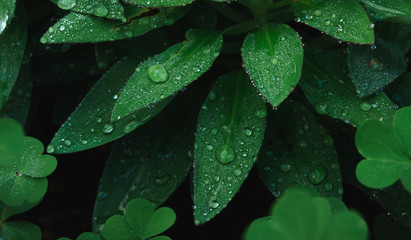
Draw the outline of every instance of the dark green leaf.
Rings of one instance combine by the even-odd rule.
[[[296,185],[315,189],[319,193],[323,196],[332,196],[341,197],[342,191],[341,173],[340,173],[337,153],[333,145],[333,139],[327,133],[323,127],[316,122],[316,118],[304,107],[296,101],[289,101],[282,104],[278,110],[269,115],[268,126],[265,139],[262,146],[257,164],[260,177],[269,190],[273,193],[277,198],[289,188]]]
[[[16,221],[14,222],[7,222],[3,224],[0,228],[0,238],[7,240],[41,240],[41,232],[40,228],[36,225],[32,223],[28,222],[24,222]]]
[[[62,9],[66,10],[70,10],[74,12],[90,14],[94,15],[98,17],[101,17],[120,20],[124,22],[126,21],[124,14],[124,7],[120,4],[119,0],[102,0],[98,1],[92,0],[51,0],[54,2]]]
[[[406,72],[398,78],[391,84],[389,86],[386,90],[386,94],[390,97],[391,100],[401,107],[406,107],[411,105],[411,73],[407,72]]]
[[[40,201],[37,202],[31,203],[24,202],[23,204],[22,204],[18,206],[7,206],[6,214],[5,215],[4,220],[6,220],[10,217],[27,211],[31,209],[40,203]],[[4,212],[3,211],[6,205],[4,205],[1,201],[0,204],[0,212]]]
[[[257,157],[264,135],[266,117],[267,113],[265,103],[258,95],[243,71],[240,70],[221,76],[214,85],[200,112],[199,116],[194,155],[195,162],[194,173],[194,201],[195,207],[194,212],[195,224],[205,223],[218,214],[229,202],[234,196],[247,176]]]
[[[105,240],[132,240],[137,238],[132,234],[132,233],[129,225],[124,217],[119,215],[114,215],[107,220],[102,231],[102,236],[103,236]]]
[[[249,33],[244,42],[242,49],[242,57],[247,71],[257,88],[272,106],[276,107],[287,97],[297,84],[300,78],[303,58],[303,49],[301,41],[298,34],[291,28],[284,24],[266,24],[256,33]]]
[[[405,54],[411,47],[411,41],[408,40],[411,39],[411,24],[406,24],[387,22],[383,21],[376,24],[375,30],[377,34],[378,34],[385,39],[384,40],[397,43],[403,51]]]
[[[372,46],[350,44],[348,47],[348,64],[350,75],[360,97],[365,97],[377,92],[390,83],[402,73],[403,73],[406,68],[406,62],[404,58],[404,54],[397,44],[392,42],[386,42],[378,37],[376,40],[376,44]]]
[[[111,124],[110,116],[119,92],[124,84],[133,73],[139,62],[132,58],[125,57],[109,70],[96,84],[85,97],[78,107],[61,127],[47,148],[48,153],[67,153],[80,151],[101,145],[122,137],[148,121],[163,109],[169,102],[172,98],[168,98],[149,108],[144,108],[139,110],[119,121]]]
[[[2,0],[0,3],[0,36],[10,22],[13,17],[14,12],[16,3],[16,0]]]
[[[408,0],[394,0],[396,1],[390,0],[358,0],[365,8],[369,15],[373,21],[377,21],[385,19],[395,21],[399,21],[404,22],[411,23],[411,2]],[[404,17],[404,19],[398,18],[399,17]]]
[[[17,79],[8,99],[3,107],[0,112],[0,117],[8,117],[18,121],[21,125],[25,126],[26,119],[28,114],[31,101],[31,94],[32,84],[31,79],[30,68],[28,64],[24,64],[21,68]]]
[[[188,4],[194,1],[194,0],[151,0],[125,0],[125,2],[141,6],[152,7],[162,7],[179,6],[183,6]]]
[[[304,59],[303,76],[300,82],[301,87],[310,102],[314,105],[317,112],[321,114],[326,114],[334,118],[340,119],[354,126],[358,126],[367,119],[378,119],[391,124],[395,109],[392,103],[384,93],[380,93],[366,98],[360,98],[356,95],[356,91],[348,75],[348,70],[346,64],[346,58],[342,55],[332,51],[317,50],[319,51],[306,51],[307,58]]]
[[[221,50],[222,42],[222,36],[219,32],[204,30],[196,30],[190,29],[186,34],[187,41],[172,46],[162,53],[146,61],[139,66],[122,91],[113,110],[112,117],[112,121],[116,121],[137,110],[159,101],[165,97],[169,96],[191,83],[209,69]]]
[[[0,44],[1,48],[0,55],[0,110],[1,110],[7,99],[14,85],[18,75],[24,52],[26,44],[27,32],[27,21],[26,16],[24,12],[21,7],[17,8],[16,14],[10,24],[7,28],[0,36]]]
[[[341,211],[343,212],[338,212],[330,218],[328,224],[324,227],[324,231],[320,239],[325,240],[331,240],[329,239],[338,240],[344,240],[348,239],[353,240],[363,240],[367,239],[367,235],[368,229],[367,225],[365,221],[361,216],[361,215],[356,212],[352,211]]]
[[[186,104],[193,101],[193,95],[188,95],[177,102],[173,103],[158,116],[152,120],[148,124],[129,135],[119,140],[114,146],[105,167],[99,188],[94,211],[94,229],[98,229],[110,215],[121,213],[119,209],[123,209],[127,202],[134,198],[142,198],[150,200],[156,206],[162,204],[181,183],[186,177],[191,166],[192,160],[192,153],[194,142],[194,134],[198,103],[192,106]]]
[[[396,133],[403,144],[403,145],[408,153],[408,157],[411,157],[411,123],[410,125],[411,119],[411,107],[407,107],[401,109],[397,111],[394,117],[393,127],[394,127]]]
[[[216,27],[218,19],[217,12],[212,8],[210,6],[207,2],[200,1],[196,1],[196,2],[192,4],[190,10],[188,14],[188,16],[193,23],[194,23],[196,27],[204,29],[216,29]]]
[[[41,43],[52,43],[75,42],[79,43],[84,42],[91,42],[112,41],[130,38],[142,35],[145,33],[158,28],[172,24],[183,16],[188,11],[188,7],[176,7],[174,8],[167,8],[154,15],[140,18],[136,18],[130,19],[130,22],[120,23],[114,21],[103,19],[93,16],[76,13],[71,13],[67,15],[53,26],[49,28],[47,32],[40,38]]]
[[[307,25],[315,28],[333,37],[343,41],[366,44],[370,44],[374,43],[374,33],[373,29],[374,25],[370,20],[363,8],[356,0],[335,0],[331,1],[327,0],[306,0],[304,1],[294,1],[294,12],[296,16],[296,21],[301,22]]]

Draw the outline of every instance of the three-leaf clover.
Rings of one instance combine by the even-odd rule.
[[[3,139],[2,136],[10,136],[11,139],[16,139],[20,138],[21,132],[11,120],[2,120],[0,125],[5,122],[14,128],[6,129],[8,128],[0,127],[0,135],[1,144],[6,150],[2,151],[10,154],[0,155],[0,199],[5,205],[16,206],[23,204],[25,200],[28,203],[33,203],[39,201],[43,197],[47,190],[47,181],[46,177],[54,171],[57,165],[57,161],[52,155],[42,155],[44,148],[42,143],[37,139],[30,137],[22,137],[21,143],[17,146],[9,146],[3,142],[9,139]],[[17,147],[20,151],[11,151]]]
[[[356,146],[358,150],[366,159],[362,160],[357,166],[356,171],[356,175],[359,181],[364,185],[371,188],[382,188],[387,187],[393,184],[399,179],[407,190],[411,193],[411,107],[407,107],[399,110],[394,114],[393,127],[376,120],[369,120],[363,123],[358,129],[355,138]]]
[[[270,217],[261,218],[253,221],[245,235],[245,240],[293,240],[297,239],[312,240],[325,240],[331,239],[340,240],[344,239],[357,240],[365,240],[367,237],[367,225],[357,212],[347,210],[343,202],[335,198],[325,198],[316,196],[309,191],[305,189],[294,188],[289,190],[275,203]]]

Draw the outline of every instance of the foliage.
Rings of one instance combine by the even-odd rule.
[[[47,177],[56,169],[57,161],[53,155],[74,153],[98,147],[115,141],[102,176],[95,201],[92,232],[83,233],[76,239],[170,239],[165,236],[156,236],[174,224],[175,214],[171,209],[160,207],[187,177],[191,180],[194,220],[195,225],[207,223],[229,205],[255,165],[264,186],[279,200],[274,206],[271,220],[259,219],[250,226],[246,239],[263,239],[260,230],[285,239],[303,239],[299,234],[304,233],[308,239],[341,239],[341,231],[358,231],[358,239],[366,238],[366,225],[357,213],[346,210],[341,201],[347,183],[367,194],[403,224],[411,224],[411,169],[410,165],[411,153],[411,83],[408,60],[411,46],[411,2],[407,0],[239,0],[235,1],[213,0],[194,1],[190,0],[52,0],[46,1],[0,0],[0,211],[0,238],[41,239],[40,229],[32,223],[7,220],[12,216],[35,207],[42,199],[47,190]],[[37,138],[25,136],[23,131],[40,123],[59,125],[44,154],[43,144]],[[58,96],[55,109],[47,109],[49,116],[42,111],[37,98],[49,92],[50,85],[59,90],[52,94]],[[288,190],[295,186],[313,190],[316,194],[305,191]],[[356,147],[364,159],[357,164]],[[300,231],[288,231],[296,225],[297,218]],[[402,200],[394,205],[397,195]],[[47,119],[33,120],[40,115]],[[402,184],[395,184],[399,178]]]

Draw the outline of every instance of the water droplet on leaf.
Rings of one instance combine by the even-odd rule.
[[[231,162],[235,159],[235,155],[234,150],[230,147],[232,146],[225,145],[223,145],[217,148],[215,153],[216,153],[217,160],[222,164],[227,164]]]
[[[168,74],[166,68],[161,64],[150,66],[148,70],[148,74],[150,78],[153,82],[160,83],[166,82],[168,79]]]

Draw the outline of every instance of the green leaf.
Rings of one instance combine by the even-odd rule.
[[[176,215],[174,211],[170,208],[166,207],[163,207],[156,210],[156,211],[151,218],[151,219],[146,229],[142,239],[146,239],[161,233],[165,231],[171,227],[174,223],[176,219]]]
[[[23,64],[21,68],[17,79],[8,99],[3,107],[0,112],[0,117],[8,117],[13,119],[17,121],[24,126],[27,118],[30,106],[31,100],[31,92],[32,86],[31,79],[30,68],[28,64]]]
[[[267,113],[265,103],[258,95],[243,71],[239,70],[221,76],[214,85],[199,114],[194,156],[195,161],[194,168],[194,218],[197,225],[208,221],[222,210],[234,196],[247,176],[257,157],[264,135],[266,117]]]
[[[411,23],[411,2],[408,0],[394,0],[396,1],[388,0],[358,0],[365,8],[368,13],[370,17],[373,21],[377,21],[385,19],[387,20],[404,22]],[[406,18],[402,20],[400,17]]]
[[[141,6],[152,7],[162,7],[179,6],[183,6],[188,4],[194,1],[195,0],[156,0],[152,1],[148,0],[125,0],[125,2]]]
[[[411,167],[409,167],[403,171],[402,170],[401,178],[400,176],[401,180],[401,181],[406,190],[411,193]]]
[[[407,72],[406,72],[390,84],[388,88],[384,92],[389,96],[392,101],[396,103],[399,107],[406,107],[411,105],[411,73]]]
[[[284,239],[284,236],[283,236],[276,231],[275,230],[272,226],[272,222],[270,217],[263,217],[265,218],[260,218],[253,221],[248,228],[244,238],[246,240],[280,240]]]
[[[132,233],[129,225],[124,217],[119,215],[114,215],[107,220],[102,231],[102,236],[103,236],[105,240],[133,240],[137,238],[132,234]]]
[[[25,50],[27,35],[27,21],[25,13],[21,7],[17,7],[16,13],[11,22],[7,28],[0,36],[0,44],[1,48],[0,55],[0,110],[1,110],[7,99],[14,85],[18,75],[23,56]]]
[[[13,17],[14,12],[16,3],[16,0],[2,0],[0,3],[0,35],[1,35],[8,25]]]
[[[289,188],[293,186],[300,186],[312,188],[323,196],[333,196],[341,198],[342,190],[341,171],[340,173],[337,153],[333,145],[333,139],[327,133],[323,127],[317,123],[316,118],[303,106],[297,102],[291,100],[282,104],[278,110],[269,114],[268,123],[266,134],[259,156],[257,164],[260,177],[266,186],[275,197],[279,197],[283,193]]]
[[[10,166],[14,165],[14,160],[11,156],[18,153],[23,149],[22,144],[24,140],[24,134],[22,126],[14,120],[6,118],[0,118],[0,157],[1,155],[0,162],[0,167],[5,166]]]
[[[66,10],[70,10],[74,12],[89,14],[95,15],[97,17],[102,17],[112,19],[120,20],[124,22],[126,21],[124,14],[124,7],[120,4],[119,0],[103,0],[99,1],[91,0],[53,0],[59,8]]]
[[[368,231],[367,225],[361,215],[355,212],[351,211],[344,211],[342,212],[338,212],[332,216],[328,223],[324,228],[324,231],[320,239],[325,240],[331,240],[329,239],[338,240],[344,240],[348,239],[353,240],[363,240],[367,239]]]
[[[148,201],[144,199],[132,199],[127,205],[125,209],[125,217],[128,223],[131,227],[135,235],[140,239],[144,239],[145,232],[154,213],[154,208],[152,204]]]
[[[149,108],[143,108],[114,123],[111,123],[110,117],[119,92],[125,83],[133,73],[139,62],[133,58],[125,57],[115,65],[96,83],[76,109],[58,131],[47,148],[48,153],[67,153],[80,151],[98,146],[109,142],[119,138],[131,132],[148,121],[163,109],[171,100],[170,97]]]
[[[293,7],[297,22],[301,22],[307,25],[315,28],[335,38],[349,42],[367,44],[374,44],[374,33],[373,29],[374,25],[370,20],[363,8],[356,0],[335,0],[331,1],[327,0],[307,0],[305,1],[293,1],[294,5]]]
[[[386,86],[403,73],[406,68],[406,62],[404,58],[404,54],[397,44],[392,42],[386,42],[378,37],[376,40],[376,44],[372,46],[350,44],[348,47],[348,64],[350,75],[360,97],[370,96],[372,94],[377,92],[381,89]]]
[[[403,144],[408,153],[408,156],[411,157],[411,124],[410,126],[411,118],[411,107],[407,107],[401,109],[397,111],[394,117],[393,127],[394,127],[396,133]]]
[[[172,240],[170,237],[166,236],[157,236],[155,237],[149,239],[151,240]]]
[[[256,33],[249,33],[244,41],[242,49],[242,57],[244,62],[245,68],[259,91],[270,102],[272,106],[276,107],[287,97],[297,84],[300,78],[303,58],[303,49],[301,41],[298,34],[291,28],[284,24],[266,24]]]
[[[183,16],[188,11],[188,7],[176,7],[174,8],[167,8],[154,15],[138,18],[134,18],[130,19],[130,22],[122,23],[100,18],[93,16],[76,13],[70,13],[51,27],[48,30],[40,39],[41,43],[62,43],[66,42],[71,43],[97,42],[108,41],[112,41],[130,38],[142,35],[145,33],[160,27],[167,26],[172,24]]]
[[[41,240],[41,231],[39,227],[33,223],[20,221],[16,221],[12,222],[5,222],[0,228],[0,238],[7,240],[11,239],[16,240]]]
[[[75,240],[101,240],[101,238],[99,236],[94,233],[89,232],[85,232],[81,234],[77,237],[77,239]]]
[[[122,91],[113,110],[112,117],[112,121],[116,121],[137,110],[159,101],[165,97],[171,95],[192,82],[198,78],[209,69],[221,50],[222,44],[222,36],[220,32],[204,30],[194,30],[192,29],[187,31],[186,35],[187,41],[172,46],[162,53],[144,62],[139,66]]]
[[[23,204],[25,200],[28,203],[33,203],[38,201],[45,195],[47,188],[47,180],[45,177],[52,173],[56,167],[57,161],[53,156],[47,155],[42,155],[44,149],[42,143],[35,138],[25,137],[23,144],[23,150],[14,156],[14,164],[0,168],[0,199],[5,205],[16,206]]]
[[[353,85],[348,75],[346,59],[343,55],[328,50],[317,50],[315,51],[306,51],[306,58],[304,59],[303,76],[299,83],[308,100],[315,106],[316,111],[320,114],[326,114],[334,118],[340,119],[354,126],[358,126],[368,119],[378,119],[391,124],[395,110],[394,106],[388,97],[383,93],[365,98],[359,98]]]
[[[31,209],[40,203],[40,201],[36,202],[30,203],[25,202],[18,206],[7,206],[6,215],[5,213],[4,220],[6,220],[10,217],[27,211]],[[3,211],[6,206],[4,203],[0,202],[0,212],[4,212]]]

